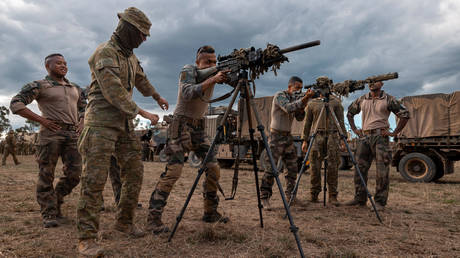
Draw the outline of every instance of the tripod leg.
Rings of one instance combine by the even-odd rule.
[[[298,190],[301,178],[307,167],[306,163],[308,162],[309,155],[314,141],[316,136],[316,132],[310,136],[310,138],[308,148],[305,156],[304,157],[302,164],[302,166],[299,172],[296,183],[292,192],[291,193],[291,198],[289,201],[288,206],[290,206],[292,202],[295,198]]]
[[[237,152],[235,164],[234,169],[234,175],[232,181],[232,190],[231,195],[230,197],[225,199],[226,200],[233,200],[235,197],[238,184],[238,179],[240,160],[240,155],[241,137],[243,120],[242,115],[239,115],[238,124],[237,135],[238,133],[237,140]],[[239,111],[240,113],[243,111]]]
[[[340,136],[345,144],[347,151],[350,156],[352,160],[353,165],[354,163],[356,173],[359,175],[361,182],[365,189],[367,194],[367,196],[379,221],[383,224],[383,222],[376,208],[374,200],[367,187],[367,185],[357,163],[355,158],[347,141],[347,137],[345,135],[342,131],[335,113],[331,112],[329,112],[333,115],[334,122],[338,130]]]
[[[302,163],[302,166],[297,179],[296,184],[291,194],[291,199],[289,202],[289,207],[295,198],[297,193],[300,182],[301,177],[304,172],[306,169],[306,164],[308,160],[310,152],[317,134],[319,123],[320,120],[318,119],[313,129],[313,133],[310,137],[309,141],[309,145],[305,156]],[[325,108],[323,107],[320,112],[319,117],[322,117],[323,112],[324,112]],[[284,218],[286,218],[287,214],[286,215]]]
[[[252,154],[253,166],[255,181],[257,197],[259,213],[260,223],[260,225],[263,229],[263,217],[262,212],[263,206],[261,202],[260,191],[259,187],[258,172],[259,170],[257,164],[257,160],[255,155],[257,148],[256,143],[254,138],[254,134],[255,130],[253,128],[251,116],[251,112],[249,104],[249,101],[246,97],[246,108],[248,116],[248,123],[250,138],[250,142],[252,150]]]
[[[328,164],[327,155],[326,158],[324,160],[324,178],[323,195],[323,206],[326,206],[326,202],[327,188],[327,176]],[[327,140],[326,141],[327,143]]]
[[[213,140],[211,146],[210,146],[206,155],[202,162],[202,164],[199,170],[196,178],[187,196],[185,203],[176,219],[176,222],[170,235],[168,239],[169,243],[172,239],[184,214],[192,196],[201,177],[203,173],[206,169],[206,166],[211,157],[218,140],[221,136],[223,131],[223,127],[229,113],[234,103],[239,92],[240,86],[238,85],[223,117],[220,124],[217,129],[216,135]]]
[[[255,105],[251,100],[252,96],[249,90],[249,87],[246,87],[246,91],[250,105],[251,106],[258,125],[257,127],[262,137],[265,149],[269,158],[272,169],[272,172],[278,187],[284,207],[288,216],[290,224],[290,229],[294,236],[296,241],[299,252],[301,257],[305,257],[303,251],[298,234],[298,227],[295,225],[292,217],[290,211],[283,188],[278,176],[278,171],[270,149],[268,143],[267,138],[264,131],[264,127],[262,124]],[[248,120],[252,118],[248,117]]]

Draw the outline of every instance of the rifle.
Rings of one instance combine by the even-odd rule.
[[[241,70],[249,70],[250,74],[250,78],[252,82],[262,74],[270,69],[277,75],[276,70],[280,68],[281,63],[289,61],[287,57],[283,54],[320,45],[320,41],[316,40],[302,44],[282,49],[275,45],[267,44],[267,48],[263,50],[261,48],[257,49],[253,47],[237,50],[236,48],[231,54],[217,57],[218,63],[215,67],[197,70],[198,74],[197,79],[198,83],[201,82],[214,75],[218,72],[228,70],[227,76],[229,79],[225,83],[235,88],[238,81],[238,76]]]
[[[349,93],[359,90],[363,90],[366,84],[370,84],[382,81],[397,79],[399,75],[396,71],[395,73],[390,73],[372,76],[369,77],[363,80],[345,80],[345,81],[333,84],[332,79],[328,86],[321,85],[321,86],[316,83],[304,86],[305,89],[313,89],[315,92],[314,98],[319,97],[321,93],[324,97],[327,94],[334,93],[340,96],[348,97]],[[302,95],[297,97],[304,97]]]

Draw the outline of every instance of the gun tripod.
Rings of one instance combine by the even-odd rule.
[[[226,111],[217,129],[217,132],[206,155],[198,172],[198,174],[186,199],[185,203],[176,219],[176,222],[168,239],[168,243],[172,239],[183,216],[191,198],[202,175],[206,170],[206,164],[210,159],[218,141],[222,134],[225,121],[238,95],[244,100],[248,118],[249,131],[251,144],[255,181],[259,212],[260,222],[260,226],[263,228],[262,206],[260,196],[258,178],[258,169],[255,155],[256,151],[256,143],[254,139],[254,135],[255,131],[252,124],[251,108],[254,113],[257,123],[257,127],[262,137],[265,149],[269,158],[272,169],[272,172],[278,186],[287,216],[289,219],[290,229],[295,238],[300,255],[304,257],[303,251],[298,234],[298,229],[295,225],[291,215],[288,203],[278,176],[279,176],[278,170],[269,147],[266,135],[264,132],[264,127],[256,110],[253,100],[254,97],[251,92],[248,80],[248,73],[246,70],[242,70],[239,75],[239,80]],[[238,156],[240,150],[238,148]],[[239,132],[241,133],[241,126]]]
[[[307,151],[302,163],[302,166],[300,171],[294,188],[291,194],[291,198],[288,205],[290,206],[292,202],[295,198],[297,193],[300,181],[302,175],[306,169],[306,164],[314,141],[318,133],[318,127],[320,119],[322,118],[323,112],[326,112],[326,118],[329,119],[331,115],[336,128],[345,145],[354,165],[356,171],[360,178],[362,184],[366,190],[367,196],[370,201],[377,218],[382,223],[383,223],[381,218],[376,208],[375,203],[368,189],[365,181],[361,173],[361,172],[349,145],[348,146],[347,138],[342,129],[334,112],[331,112],[329,105],[329,94],[326,94],[327,96],[323,98],[323,106],[314,127],[313,134],[311,134]],[[327,173],[328,161],[327,156],[324,160],[324,184],[323,191],[324,196],[323,205],[326,206],[327,177]],[[328,121],[326,121],[326,135],[325,140],[326,152],[327,154],[327,144],[328,138],[327,134],[328,130]]]

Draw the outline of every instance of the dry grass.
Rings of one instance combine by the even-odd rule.
[[[460,167],[456,166],[456,173],[444,177],[439,183],[415,184],[406,182],[392,169],[390,197],[386,211],[381,214],[385,225],[380,225],[375,216],[368,208],[323,207],[322,203],[293,208],[292,213],[299,232],[304,251],[307,256],[324,257],[416,256],[434,256],[449,257],[460,256]],[[277,191],[272,200],[275,211],[264,212],[264,229],[260,228],[253,172],[246,165],[240,173],[240,181],[236,200],[221,202],[220,210],[231,218],[231,222],[224,225],[209,225],[201,222],[202,210],[201,191],[197,190],[171,244],[167,242],[168,235],[155,236],[151,235],[141,239],[129,239],[111,229],[114,219],[114,209],[110,207],[113,202],[111,187],[107,184],[104,194],[107,211],[101,214],[101,243],[110,250],[109,256],[116,257],[288,257],[298,256],[297,248],[287,220],[283,220],[284,210]],[[79,192],[79,185],[67,199],[63,207],[65,215],[71,219],[70,223],[57,228],[43,229],[35,194],[35,183],[37,175],[37,167],[32,157],[19,157],[23,163],[17,167],[10,165],[0,168],[0,202],[4,205],[0,212],[0,256],[11,257],[76,257],[76,241],[75,213]],[[186,168],[172,193],[164,214],[164,222],[172,226],[196,175],[196,169]],[[144,226],[150,193],[164,167],[163,163],[145,163],[144,183],[140,201],[145,207],[137,210],[136,224]],[[341,171],[339,184],[340,200],[345,201],[353,197],[353,180],[351,171]],[[309,176],[303,176],[299,198],[306,200],[309,195]],[[230,193],[232,170],[222,170],[222,186]],[[372,170],[369,184],[372,193],[376,185]],[[57,165],[56,178],[60,175],[61,165]]]

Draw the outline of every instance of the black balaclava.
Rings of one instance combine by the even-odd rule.
[[[139,46],[143,41],[143,37],[142,39],[141,33],[136,27],[122,19],[120,19],[117,27],[114,33],[114,34],[119,42],[122,46],[126,50],[131,54],[133,49],[139,47]]]

